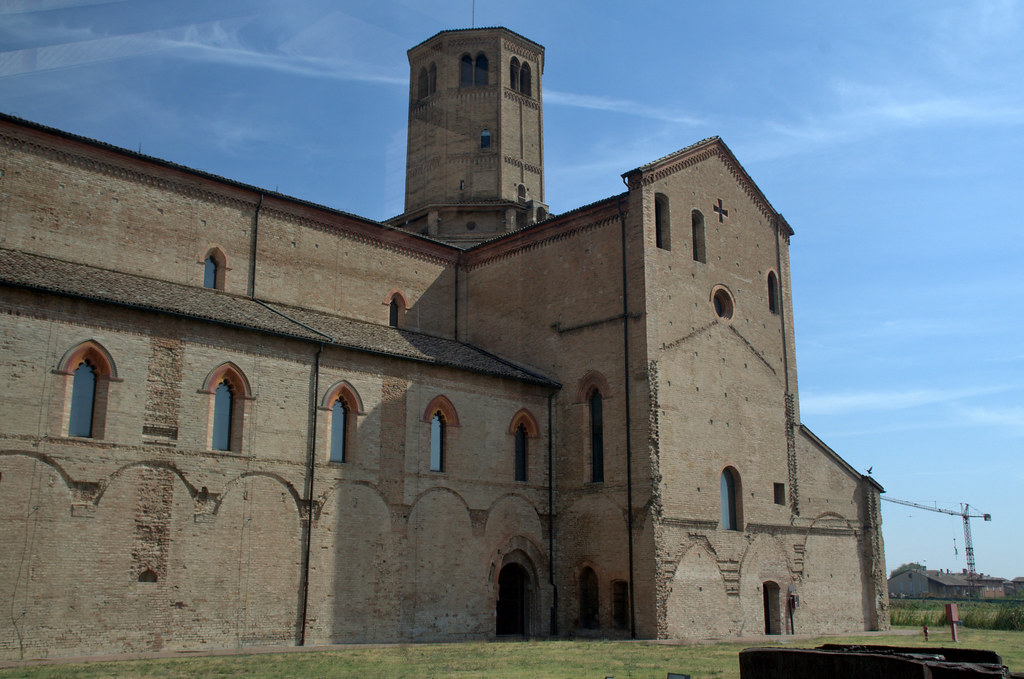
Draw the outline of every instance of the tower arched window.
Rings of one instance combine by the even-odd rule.
[[[774,314],[779,314],[779,293],[778,278],[774,272],[775,271],[769,271],[767,279],[767,288],[768,304],[770,312]]]
[[[424,67],[420,69],[417,81],[417,98],[422,99],[427,97],[429,93],[429,85],[427,69]]]
[[[512,90],[517,91],[519,90],[520,63],[516,57],[511,58],[509,70],[509,86]]]
[[[489,148],[491,144],[491,134],[489,130],[485,129],[481,132],[480,145],[481,149]]]
[[[590,430],[591,446],[591,482],[604,482],[604,445],[603,422],[603,398],[600,392],[596,389],[591,392],[589,399]]]
[[[431,62],[428,69],[428,88],[427,92],[428,96],[436,92],[437,74],[437,70],[436,63]]]
[[[693,210],[691,214],[692,230],[692,255],[694,261],[706,262],[705,228],[704,215],[698,210]]]
[[[74,371],[72,382],[72,392],[68,436],[92,437],[96,389],[96,372],[90,361],[87,359],[82,361]]]
[[[662,249],[670,250],[670,222],[669,199],[663,194],[659,193],[655,195],[655,227],[656,247]]]
[[[526,203],[527,191],[525,185],[519,184],[517,191],[517,195],[519,203]]]
[[[487,58],[482,52],[476,56],[474,75],[474,79],[473,84],[476,86],[484,86],[488,85],[488,77],[489,63]]]
[[[460,63],[460,87],[469,87],[473,86],[474,70],[474,59],[469,55],[467,54],[462,56]]]
[[[524,62],[520,71],[519,84],[519,91],[526,96],[532,96],[531,71],[529,64]]]
[[[741,510],[740,480],[738,472],[731,467],[727,467],[722,471],[720,483],[721,518],[720,527],[725,530],[739,530],[742,523]]]

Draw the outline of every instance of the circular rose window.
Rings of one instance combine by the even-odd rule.
[[[732,319],[734,307],[732,298],[728,291],[724,288],[717,288],[714,292],[712,298],[713,307],[716,315],[723,320]]]

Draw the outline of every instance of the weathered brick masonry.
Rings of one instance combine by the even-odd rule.
[[[23,658],[168,648],[193,649],[284,643],[481,639],[503,634],[696,638],[752,633],[827,632],[888,627],[877,483],[857,473],[800,423],[788,253],[791,231],[719,138],[709,139],[626,173],[627,192],[550,219],[543,201],[542,47],[503,28],[443,32],[411,50],[408,212],[384,225],[9,117],[0,117],[0,514],[0,658]],[[84,401],[92,429],[80,429]]]

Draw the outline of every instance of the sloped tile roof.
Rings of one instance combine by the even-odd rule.
[[[340,347],[356,351],[455,368],[512,380],[557,388],[556,382],[465,343],[395,328],[353,320],[299,307],[268,303],[242,296],[119,272],[12,250],[0,249],[0,284],[160,313]]]

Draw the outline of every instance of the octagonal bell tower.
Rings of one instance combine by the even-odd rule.
[[[548,217],[544,194],[542,80],[544,47],[501,27],[444,31],[409,50],[410,76],[405,212],[389,222],[395,226],[424,233],[464,248]]]

